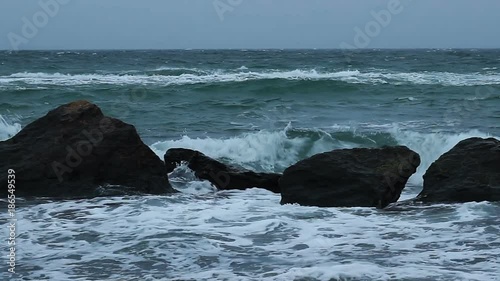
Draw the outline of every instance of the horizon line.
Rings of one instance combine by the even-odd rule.
[[[107,48],[85,49],[70,48],[66,49],[61,49],[57,48],[53,49],[22,49],[18,50],[8,49],[0,49],[0,51],[5,52],[41,51],[207,51],[205,50],[214,51],[245,51],[249,50],[253,51],[272,50],[289,51],[298,50],[302,50],[347,51],[365,51],[388,50],[500,50],[500,47],[449,47],[445,48],[437,47],[418,47],[414,48],[345,48]]]

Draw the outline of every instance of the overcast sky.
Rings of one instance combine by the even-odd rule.
[[[500,0],[494,0],[193,0],[0,0],[0,49],[167,49],[212,48],[342,48],[347,46],[361,48],[500,48]]]

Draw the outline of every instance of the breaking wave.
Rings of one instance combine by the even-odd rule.
[[[155,143],[151,147],[159,157],[163,158],[164,153],[171,148],[187,148],[200,151],[211,157],[221,159],[244,167],[271,172],[281,172],[287,167],[300,160],[319,153],[337,149],[361,147],[380,147],[386,145],[404,145],[417,152],[421,157],[421,164],[415,174],[410,178],[409,183],[414,186],[415,190],[408,190],[412,193],[419,192],[423,182],[422,176],[432,163],[462,140],[472,137],[490,137],[490,135],[477,130],[473,130],[460,133],[446,133],[442,132],[430,133],[417,132],[406,129],[402,129],[397,125],[380,126],[384,131],[370,132],[359,132],[354,128],[338,126],[332,131],[294,129],[290,125],[281,131],[263,131],[241,135],[236,137],[220,139],[210,138],[192,138],[184,136],[179,139],[163,141]]]
[[[18,123],[11,122],[1,115],[0,116],[0,141],[2,141],[6,140],[10,138],[16,134],[21,130],[21,125]]]
[[[288,80],[311,81],[337,81],[352,84],[391,84],[398,85],[409,84],[428,85],[461,86],[500,85],[500,73],[474,73],[464,74],[445,72],[391,72],[383,70],[373,70],[369,72],[363,72],[356,70],[346,70],[331,72],[322,72],[314,69],[306,70],[273,70],[257,72],[243,68],[234,71],[218,70],[205,70],[193,68],[178,68],[162,67],[151,71],[128,71],[121,73],[64,74],[60,73],[40,73],[23,72],[0,77],[0,85],[21,83],[25,84],[70,86],[75,85],[111,84],[122,85],[180,85],[199,84],[232,83],[260,80]]]

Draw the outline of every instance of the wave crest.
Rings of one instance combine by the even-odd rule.
[[[400,85],[407,84],[428,85],[461,86],[500,85],[500,74],[496,73],[483,74],[479,73],[472,73],[464,74],[445,72],[391,72],[384,70],[373,70],[369,72],[362,72],[358,70],[346,70],[331,72],[321,72],[314,69],[306,70],[273,70],[257,72],[246,69],[239,69],[235,71],[213,70],[202,70],[194,68],[174,68],[162,67],[149,72],[131,71],[115,74],[111,73],[75,74],[47,73],[33,73],[27,72],[17,73],[6,76],[0,76],[0,84],[20,83],[42,85],[61,85],[65,86],[94,84],[141,85],[179,85],[200,84],[233,83],[262,80],[334,81],[352,84],[387,84]]]
[[[432,163],[462,140],[472,137],[490,137],[492,136],[477,130],[473,130],[460,133],[445,133],[441,132],[431,133],[416,132],[406,129],[401,129],[396,123],[383,131],[373,132],[356,132],[357,128],[342,127],[338,126],[336,130],[329,132],[318,130],[293,129],[290,125],[282,131],[261,131],[225,139],[203,138],[191,138],[185,135],[179,139],[158,142],[150,146],[161,159],[168,148],[187,148],[200,151],[211,157],[224,160],[249,168],[271,172],[281,172],[289,166],[300,160],[311,156],[315,154],[337,149],[361,147],[381,147],[387,145],[404,145],[417,152],[421,157],[421,164],[415,174],[410,178],[409,183],[416,188],[421,187],[423,183],[423,175]],[[421,190],[410,190],[411,194]]]
[[[8,139],[12,137],[16,134],[21,130],[21,125],[18,123],[14,123],[9,121],[4,117],[0,114],[0,141],[3,141]]]

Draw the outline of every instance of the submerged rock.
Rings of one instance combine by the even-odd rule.
[[[429,167],[424,176],[424,186],[422,192],[418,195],[417,200],[434,203],[443,202],[443,203],[481,201],[500,201],[500,141],[494,138],[482,139],[484,138],[470,138],[460,142],[448,152],[444,154]]]
[[[389,204],[397,201],[408,179],[416,170],[420,163],[420,158],[418,154],[402,146],[373,149],[361,148],[336,150],[315,155],[307,159],[301,161],[286,169],[279,182],[282,194],[281,204],[294,203],[307,206],[332,207],[373,207],[384,208]]]
[[[193,171],[198,178],[210,181],[216,187],[221,190],[229,190],[234,189],[241,190],[249,188],[262,188],[276,193],[280,192],[278,181],[281,176],[280,174],[266,173],[259,173],[230,166],[222,163],[209,157],[198,151],[180,148],[168,149],[164,156],[165,165],[168,173],[172,172],[177,166],[183,162],[187,163],[189,168]]]
[[[5,171],[0,174],[1,195],[7,193],[7,169],[15,170],[15,196],[68,197],[93,197],[102,195],[133,194],[139,193],[156,194],[175,192],[169,183],[164,170],[164,164],[150,148],[143,143],[133,126],[116,119],[104,116],[100,109],[95,105],[86,101],[76,101],[59,107],[51,111],[45,116],[28,125],[12,138],[0,143],[0,171]]]

